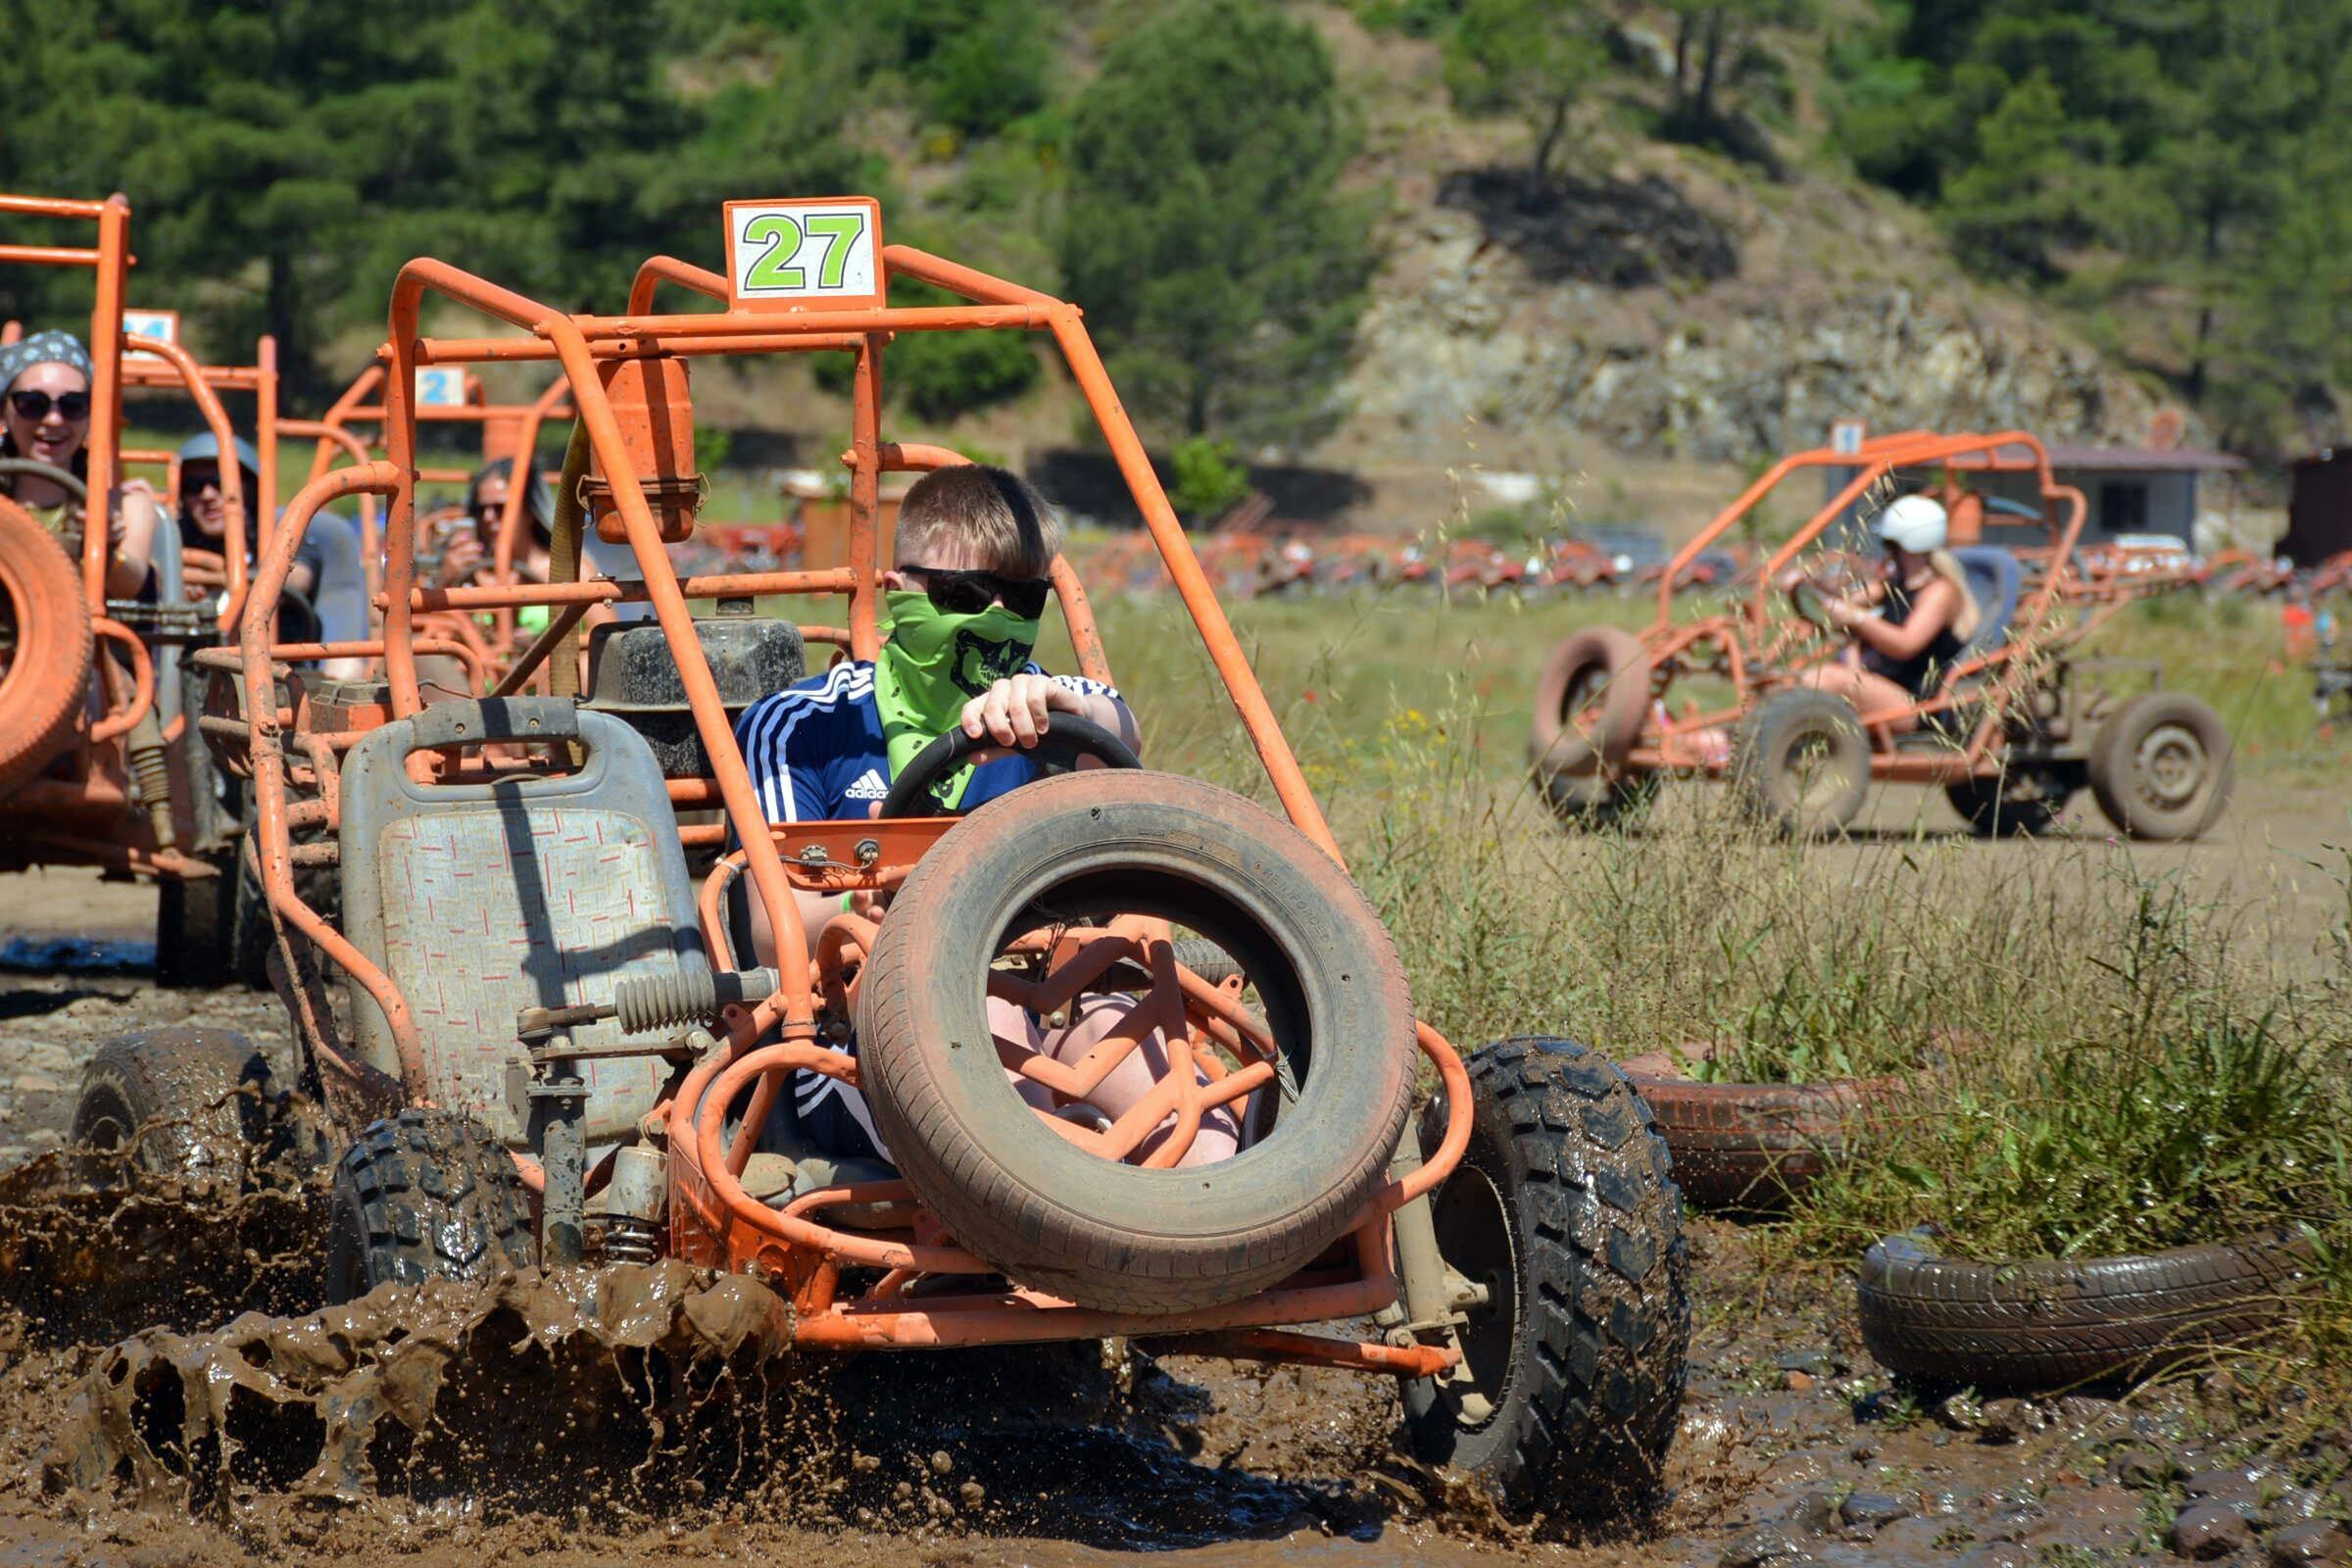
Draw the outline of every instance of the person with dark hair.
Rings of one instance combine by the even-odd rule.
[[[87,440],[93,416],[91,358],[74,334],[50,329],[0,347],[0,457],[32,461],[86,480],[88,469]],[[109,598],[135,599],[151,593],[151,551],[159,509],[143,487],[119,487],[106,501],[110,549],[105,589]],[[34,472],[0,472],[0,490],[46,526],[78,563],[82,551],[86,502],[58,481]]]
[[[336,514],[320,511],[314,517],[297,549],[285,587],[301,597],[316,616],[318,638],[328,643],[365,640],[369,632],[367,584],[357,530],[350,520]],[[219,553],[226,548],[227,513],[219,443],[210,431],[191,436],[178,451],[179,530],[183,548]],[[251,444],[232,436],[232,448],[248,506],[259,503],[259,458]],[[329,661],[329,674],[359,673],[364,661]],[[249,531],[245,546],[249,561],[258,556],[258,535]]]
[[[491,568],[514,483],[514,460],[505,457],[486,464],[470,477],[465,514],[471,526],[454,532],[445,546],[436,574],[445,587],[475,580]],[[525,525],[513,564],[519,581],[547,582],[552,564],[552,500],[548,486],[537,472],[526,467],[521,512]]]
[[[850,661],[755,703],[738,721],[737,734],[764,813],[770,821],[834,820],[871,815],[901,771],[931,742],[956,727],[995,745],[936,787],[937,806],[967,809],[1027,783],[1039,774],[1028,756],[1059,712],[1089,719],[1140,751],[1137,722],[1115,688],[1080,677],[1049,675],[1030,660],[1052,585],[1048,573],[1062,542],[1059,522],[1030,485],[1004,468],[974,465],[935,470],[912,485],[900,508],[892,566],[882,578],[891,630],[876,662]],[[1083,1059],[1114,1032],[1136,1029],[1132,997],[1089,996],[1064,1022],[1051,1023],[1000,998],[988,1002],[991,1028],[1007,1059],[1032,1052],[1068,1063]],[[795,1074],[793,1113],[804,1133],[835,1157],[889,1157],[859,1092],[831,1076],[804,1071]],[[1141,1103],[1170,1067],[1166,1046],[1154,1027],[1089,1096],[1088,1103],[1112,1120]],[[1190,1166],[1228,1158],[1239,1149],[1239,1126],[1229,1108],[1208,1113],[1180,1164]],[[799,911],[811,951],[842,900],[801,893]],[[762,962],[774,962],[774,941],[761,905],[754,900],[751,932]],[[849,902],[853,913],[886,919],[887,897],[860,893]],[[1029,1096],[1039,1086],[1013,1075],[1013,1092]]]

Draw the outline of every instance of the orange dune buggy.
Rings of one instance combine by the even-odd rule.
[[[367,489],[387,496],[382,683],[369,704],[320,703],[252,612],[236,649],[202,653],[242,714],[207,729],[255,783],[260,852],[306,1081],[328,1108],[339,1146],[327,1279],[333,1296],[516,1265],[677,1259],[759,1275],[790,1302],[793,1338],[813,1350],[896,1349],[1129,1336],[1149,1345],[1399,1377],[1414,1447],[1485,1477],[1514,1504],[1557,1517],[1612,1513],[1652,1493],[1678,1415],[1689,1324],[1679,1198],[1646,1110],[1612,1064],[1566,1041],[1514,1039],[1463,1060],[1412,1012],[1396,953],[1342,865],[1334,840],[1072,305],[881,238],[876,203],[836,198],[730,205],[728,275],[655,257],[619,316],[571,316],[430,259],[407,265],[391,297],[385,459],[323,474],[297,495],[254,585],[266,597],[320,506]],[[881,474],[962,462],[946,450],[881,438],[883,351],[895,333],[985,329],[1050,332],[1094,413],[1288,819],[1198,781],[1140,770],[1107,734],[1056,717],[1035,781],[960,817],[906,814],[926,779],[962,760],[953,735],[905,767],[877,819],[767,823],[730,714],[799,674],[810,644],[871,660],[880,646],[876,501]],[[644,578],[424,589],[416,581],[415,370],[498,359],[560,363],[580,414],[559,493],[559,563],[587,526],[630,545]],[[698,505],[688,370],[697,357],[795,351],[853,356],[852,555],[846,567],[679,578],[669,561]],[[1071,1064],[995,1039],[989,998],[1051,1021],[1115,993],[1166,1043],[1152,1094],[1114,1121],[1087,1098],[1139,1045],[1119,1032]],[[485,698],[424,705],[416,675],[419,617],[535,604],[555,618]],[[897,1164],[830,1158],[798,1127],[794,1072],[858,1086]],[[1079,669],[1111,675],[1082,585],[1063,562],[1052,575]],[[808,943],[793,892],[894,891],[880,924],[844,910]],[[487,316],[506,336],[425,338],[417,319],[427,292]],[[590,605],[650,601],[654,621],[598,628],[582,694],[573,638]],[[1212,1109],[1235,1117],[1243,1147],[1226,1160],[1179,1165]],[[776,968],[745,968],[738,917],[757,899],[779,939]],[[300,897],[297,865],[332,865],[341,880],[339,924]],[[831,595],[846,625],[763,618],[759,603]],[[890,279],[930,282],[967,303],[893,309]],[[715,312],[655,312],[663,280],[720,302]],[[1418,1119],[1409,1112],[1418,1065],[1441,1086]],[[679,823],[680,810],[715,807],[725,824]],[[515,696],[542,664],[553,694]]]
[[[251,395],[256,410],[261,494],[247,498],[236,464],[223,467],[229,548],[218,554],[183,548],[170,520],[156,530],[154,602],[107,598],[108,528],[85,526],[80,561],[18,503],[0,496],[0,867],[90,863],[120,874],[155,877],[159,890],[158,971],[169,983],[213,984],[225,977],[240,816],[196,730],[201,692],[188,653],[220,643],[246,605],[246,518],[271,516],[276,381],[273,342],[262,338],[252,367],[203,366],[174,342],[125,330],[130,206],[121,195],[102,202],[0,195],[0,214],[95,224],[94,245],[0,244],[0,261],[92,269],[96,295],[86,340],[93,364],[85,476],[22,458],[5,460],[11,472],[42,476],[99,515],[130,467],[163,467],[167,500],[176,503],[176,466],[171,453],[124,448],[122,437],[124,387],[183,390],[223,452],[234,440],[221,393]]]
[[[1820,449],[1784,458],[1681,550],[1660,579],[1657,619],[1639,636],[1606,627],[1580,632],[1554,648],[1538,685],[1529,755],[1536,785],[1563,820],[1600,824],[1645,807],[1667,774],[1730,779],[1758,819],[1797,836],[1835,833],[1853,820],[1872,781],[1940,784],[1960,814],[1982,835],[2041,832],[2086,784],[2113,825],[2133,837],[2166,840],[2198,836],[2225,806],[2231,780],[2231,742],[2219,713],[2189,695],[2156,688],[2123,700],[2078,685],[2072,648],[2139,595],[2186,583],[2180,571],[2150,571],[2131,551],[2105,551],[2086,562],[2077,549],[2085,506],[2081,492],[2055,482],[2042,444],[2026,433],[1943,435],[1913,431],[1871,439],[1855,453]],[[1906,476],[1940,478],[1952,518],[1952,545],[1982,612],[1980,624],[1938,690],[1900,707],[1863,714],[1844,699],[1802,685],[1803,673],[1840,649],[1818,597],[1800,589],[1792,613],[1781,613],[1774,579],[1841,520]],[[1679,625],[1673,619],[1672,584],[1682,568],[1720,539],[1792,472],[1827,467],[1852,473],[1819,512],[1770,554],[1737,609]],[[1985,511],[1961,478],[1986,471],[2026,471],[2038,481],[2040,543],[2015,549],[1978,544]],[[1670,710],[1674,685],[1690,677],[1729,685],[1730,701],[1705,711],[1695,700]]]

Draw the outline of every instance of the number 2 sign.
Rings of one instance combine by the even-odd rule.
[[[865,197],[836,197],[782,201],[741,201],[725,203],[728,271],[734,308],[755,311],[799,311],[881,306],[884,300],[878,201]]]

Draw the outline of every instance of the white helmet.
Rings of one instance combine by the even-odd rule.
[[[1915,554],[1924,555],[1945,548],[1948,531],[1948,514],[1943,506],[1929,496],[1914,494],[1898,498],[1881,512],[1875,521],[1874,530],[1879,539]]]

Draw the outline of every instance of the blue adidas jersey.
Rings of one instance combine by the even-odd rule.
[[[807,679],[756,702],[739,719],[735,732],[765,816],[770,822],[863,819],[888,791],[891,774],[869,662],[844,662],[822,675]],[[1035,762],[1025,756],[1012,756],[978,765],[962,798],[962,808],[972,808],[1037,777]],[[1076,676],[1055,676],[1057,683],[1083,695],[1118,697],[1114,687]],[[1033,662],[1023,672],[1045,673]]]

